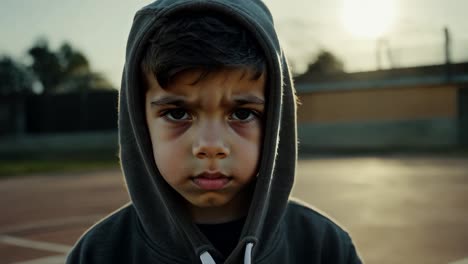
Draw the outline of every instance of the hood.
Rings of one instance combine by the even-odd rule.
[[[177,194],[164,180],[160,174],[154,161],[149,133],[146,128],[144,102],[144,94],[141,89],[140,70],[140,63],[147,40],[151,37],[154,22],[162,17],[184,12],[214,12],[231,18],[252,33],[265,53],[268,73],[268,80],[266,90],[267,103],[265,111],[266,115],[264,135],[258,174],[251,203],[238,245],[224,263],[249,263],[262,258],[268,254],[278,234],[278,229],[285,210],[293,183],[297,158],[296,143],[296,113],[295,94],[288,66],[276,34],[271,14],[261,1],[253,0],[161,0],[144,7],[136,13],[128,40],[126,52],[126,58],[119,100],[119,139],[121,164],[130,196],[147,239],[152,246],[167,254],[179,263],[215,263],[220,257],[216,250],[190,219]]]

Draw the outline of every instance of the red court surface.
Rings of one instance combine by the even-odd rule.
[[[300,161],[293,194],[323,211],[335,219],[349,231],[365,263],[435,263],[468,264],[468,176],[468,158],[430,158],[395,157],[391,158],[363,158],[317,159]],[[101,218],[117,209],[129,200],[120,171],[116,169],[83,173],[73,173],[62,175],[38,175],[0,179],[0,208],[3,213],[0,217],[0,263],[29,264],[50,264],[63,263],[67,252],[84,231]]]

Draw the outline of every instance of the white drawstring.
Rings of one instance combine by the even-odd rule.
[[[252,249],[254,244],[252,243],[248,243],[246,246],[244,257],[244,264],[251,264],[252,256]]]
[[[200,256],[200,259],[202,263],[203,264],[216,264],[216,263],[208,251],[203,252]]]
[[[252,243],[248,243],[246,246],[244,257],[244,264],[251,264],[252,256],[252,251],[254,244]],[[216,263],[213,258],[207,250],[200,255],[200,259],[202,263],[203,264],[216,264]]]

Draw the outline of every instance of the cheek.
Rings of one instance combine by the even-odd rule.
[[[150,129],[153,152],[155,163],[163,177],[169,184],[177,180],[184,170],[184,166],[188,163],[186,159],[187,157],[187,145],[180,139],[176,139],[171,137],[171,133],[162,129],[157,129],[157,125],[154,125],[154,129]]]
[[[153,150],[155,162],[162,176],[169,184],[173,186],[178,184],[185,174],[186,170],[185,167],[187,162],[184,158],[186,157],[184,152],[180,150],[182,150],[182,146],[171,144],[158,143],[155,147],[154,143],[153,146],[154,150]]]
[[[258,161],[259,163],[262,141],[262,131],[260,127],[255,128],[257,129],[251,129],[244,131],[238,133],[239,137],[232,146],[235,148],[236,157],[235,161],[237,165],[234,167],[245,177],[252,177],[257,173]]]
[[[258,169],[259,155],[260,151],[258,147],[250,144],[249,146],[243,145],[237,145],[236,158],[232,160],[236,163],[233,167],[233,173],[239,177],[239,180],[245,183],[249,182],[257,173]]]
[[[258,121],[242,124],[244,123],[240,123],[236,124],[236,123],[232,124],[232,128],[238,136],[244,140],[249,142],[250,144],[257,145],[257,146],[261,145],[263,131],[262,130],[262,126],[259,120]]]

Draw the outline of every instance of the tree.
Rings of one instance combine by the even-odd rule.
[[[32,74],[28,71],[26,67],[13,60],[12,58],[4,56],[5,57],[0,57],[0,95],[16,94],[21,93],[30,93],[32,90],[34,79]]]
[[[50,50],[46,39],[39,39],[29,51],[33,61],[31,68],[38,77],[43,85],[45,93],[83,91],[94,89],[108,89],[113,87],[103,75],[92,71],[88,60],[84,54],[72,47],[73,46],[65,41],[56,52]]]
[[[69,77],[78,74],[90,73],[91,72],[88,60],[81,52],[74,50],[70,44],[65,42],[66,43],[62,44],[57,53],[57,57],[58,57],[62,67],[63,71],[65,77]]]
[[[39,39],[28,52],[32,57],[33,61],[31,68],[41,82],[44,88],[44,93],[49,93],[53,91],[56,87],[63,79],[63,70],[60,64],[59,59],[55,53],[49,49],[47,40],[43,39]]]
[[[102,75],[98,73],[94,72],[90,72],[86,73],[80,74],[75,74],[70,76],[60,83],[54,91],[62,93],[67,92],[82,92],[90,90],[97,90],[110,89],[113,87],[108,80]]]
[[[323,50],[320,51],[315,60],[315,61],[308,65],[308,67],[304,75],[312,74],[316,75],[318,74],[322,75],[340,73],[344,72],[344,66],[343,62],[330,52]]]

